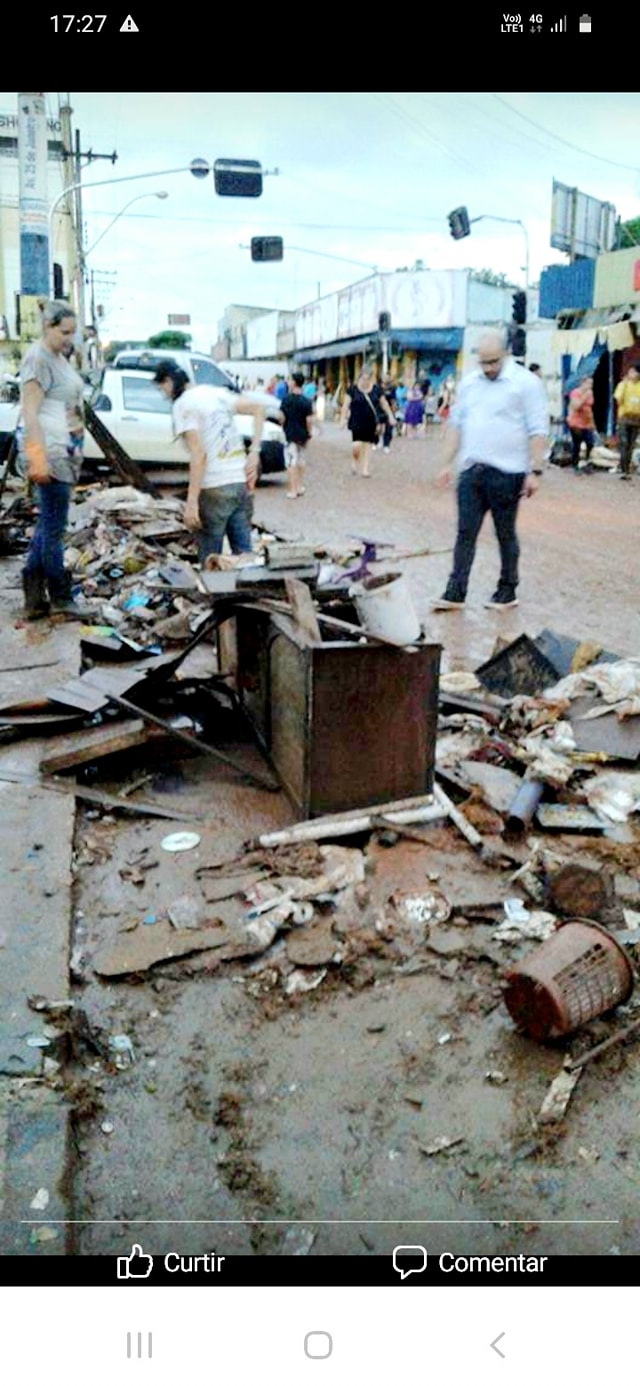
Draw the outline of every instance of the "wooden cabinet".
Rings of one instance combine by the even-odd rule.
[[[311,642],[288,617],[239,609],[235,618],[237,625],[238,689],[243,705],[284,787],[302,818],[429,793],[432,789],[435,754],[440,646],[426,643],[413,649],[347,641]]]

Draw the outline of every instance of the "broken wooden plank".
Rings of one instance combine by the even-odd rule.
[[[84,406],[84,419],[87,428],[108,462],[126,482],[131,484],[141,491],[157,496],[158,490],[138,464],[131,459],[125,450],[107,428],[86,400]]]
[[[105,726],[100,726],[69,734],[52,754],[45,755],[40,762],[40,769],[43,774],[56,774],[83,764],[141,745],[157,734],[156,730],[151,728],[141,719],[135,719],[127,722],[120,722]]]
[[[207,817],[196,812],[163,808],[146,801],[130,801],[124,798],[62,780],[42,779],[35,775],[1,767],[0,772],[0,784],[7,783],[32,786],[56,793],[64,797],[72,797],[106,809],[134,815],[155,817],[175,821],[184,821],[205,823],[209,821]]]
[[[294,621],[298,624],[309,640],[315,643],[320,643],[322,638],[318,619],[309,587],[303,582],[291,577],[285,577],[285,589],[290,603]]]

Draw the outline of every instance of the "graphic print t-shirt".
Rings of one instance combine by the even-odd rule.
[[[237,484],[246,480],[245,470],[246,458],[244,443],[228,399],[215,387],[208,385],[197,385],[187,389],[173,404],[173,423],[176,434],[180,435],[188,431],[195,431],[199,434],[207,459],[202,482],[203,489]]]

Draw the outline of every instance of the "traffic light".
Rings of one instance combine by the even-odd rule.
[[[389,334],[391,327],[391,316],[389,312],[383,312],[385,311],[379,313],[378,318],[378,329],[381,334]]]
[[[512,304],[512,321],[516,324],[521,325],[526,323],[527,319],[527,296],[525,291],[519,290],[513,293]]]
[[[523,327],[519,326],[513,326],[510,333],[510,346],[513,357],[524,359],[526,352],[526,333]]]
[[[453,210],[448,216],[449,227],[451,236],[457,240],[465,237],[470,234],[470,224],[467,209],[464,205]]]
[[[283,239],[280,237],[262,237],[258,236],[251,239],[251,259],[254,261],[279,261],[283,259]]]
[[[260,162],[252,160],[217,159],[214,164],[214,187],[217,194],[223,196],[248,197],[259,197],[262,193],[262,172]]]

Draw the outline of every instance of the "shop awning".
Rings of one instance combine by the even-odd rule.
[[[421,328],[398,330],[391,329],[390,340],[396,348],[426,351],[426,350],[455,352],[462,348],[463,340],[463,329],[458,327],[445,328]],[[363,353],[382,353],[382,337],[377,331],[365,336],[328,343],[323,345],[297,349],[294,353],[294,360],[301,363],[348,356]]]

